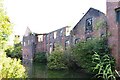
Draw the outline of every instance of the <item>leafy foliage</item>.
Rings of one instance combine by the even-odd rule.
[[[95,77],[104,79],[105,80],[109,80],[110,79],[115,80],[115,77],[113,73],[115,69],[114,65],[115,67],[115,60],[107,54],[105,54],[102,56],[101,57],[98,53],[94,52],[96,53],[92,56],[93,61],[92,59],[92,63],[96,64],[95,65],[93,68],[93,72],[97,73],[96,74]]]
[[[94,52],[100,53],[100,57],[101,55],[102,57],[103,53],[107,53],[105,54],[109,53],[110,50],[109,49],[107,45],[106,38],[96,38],[91,40],[85,41],[83,41],[74,46],[71,52],[71,53],[74,57],[75,61],[76,61],[78,66],[82,66],[81,67],[86,69],[87,71],[92,72],[92,67],[96,64],[92,64],[92,55],[94,55]]]
[[[14,42],[14,46],[8,46],[5,51],[8,57],[14,58],[18,58],[22,59],[22,49],[21,51],[22,48],[21,43],[19,39],[19,36],[15,36]]]
[[[62,47],[57,45],[55,49],[48,57],[48,64],[47,65],[49,69],[57,69],[58,70],[63,69],[67,69],[67,66],[65,65],[63,56],[64,54],[63,55],[63,51]]]
[[[12,26],[11,28],[11,22],[10,24],[9,18],[5,13],[2,6],[1,8],[0,6],[0,42],[1,46],[0,44],[0,49],[3,49],[7,41],[9,36],[12,32],[12,28],[11,30]],[[2,1],[0,0],[1,5],[2,3]]]
[[[64,51],[64,55],[63,56],[65,65],[67,66],[69,70],[74,70],[81,69],[81,67],[77,65],[77,62],[73,54],[71,54],[72,50],[73,49],[74,49],[71,45],[71,48],[68,48],[68,49]]]
[[[39,52],[35,54],[34,60],[35,62],[46,63],[47,61],[47,57],[45,52]]]
[[[21,51],[22,48],[21,43],[16,43],[18,44],[14,44],[14,46],[8,46],[8,47],[5,51],[7,56],[13,58],[17,58],[22,59],[22,49]]]
[[[12,29],[11,24],[9,20],[9,17],[6,15],[4,9],[3,11],[3,7],[0,6],[0,79],[5,78],[25,78],[26,76],[25,72],[25,68],[21,65],[21,61],[16,59],[11,59],[10,57],[6,57],[6,54],[3,52],[5,48],[6,43],[8,40],[9,35],[12,33]],[[2,0],[0,0],[0,4],[2,4]],[[11,50],[8,51],[11,52]]]
[[[25,78],[26,76],[25,72],[25,68],[21,65],[21,61],[16,59],[12,59],[8,57],[8,59],[4,53],[1,53],[0,56],[0,79],[5,78]]]

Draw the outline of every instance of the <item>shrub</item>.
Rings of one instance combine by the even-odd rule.
[[[16,43],[18,44],[14,44],[14,46],[8,46],[6,50],[5,51],[7,56],[13,58],[17,58],[22,59],[22,52],[21,47],[22,49],[21,43]]]
[[[74,54],[71,54],[73,47],[69,48],[68,49],[64,51],[64,55],[63,56],[65,65],[67,66],[69,70],[74,70],[81,69],[81,67],[77,65],[77,62],[74,56],[72,55]]]
[[[64,54],[63,53],[63,49],[59,46],[57,46],[55,50],[48,56],[48,65],[47,63],[48,69],[53,69],[58,70],[63,69],[67,69],[67,66],[65,65],[63,56]]]
[[[25,70],[24,66],[21,65],[21,61],[18,59],[19,60],[15,59],[11,59],[10,57],[7,58],[5,54],[1,53],[0,54],[0,79],[5,78],[25,78],[26,76]]]
[[[46,63],[47,61],[46,53],[44,52],[39,52],[35,54],[34,60],[35,62]]]
[[[109,48],[108,47],[106,38],[97,38],[95,39],[94,37],[94,39],[86,41],[83,41],[75,45],[75,48],[74,46],[71,52],[71,53],[74,57],[75,61],[76,61],[78,66],[80,66],[85,69],[89,72],[92,72],[92,68],[95,64],[92,63],[92,55],[94,55],[94,52],[100,53],[100,57],[101,55],[102,57],[103,53],[107,53],[105,54],[109,53]]]

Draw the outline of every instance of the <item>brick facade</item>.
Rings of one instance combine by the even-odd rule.
[[[113,2],[107,1],[106,6],[107,4],[107,16],[108,30],[110,34],[109,38],[108,39],[109,46],[112,48],[111,52],[112,50],[112,55],[115,57],[117,65],[116,66],[117,70],[120,70],[120,64],[119,66],[120,60],[120,25],[117,21],[117,17],[118,17],[116,13],[116,10],[119,9],[120,9],[119,6],[120,8],[120,3],[119,5],[120,2],[116,1],[117,2]]]
[[[54,31],[48,33],[42,34],[31,34],[30,36],[30,33],[32,33],[27,27],[27,29],[23,38],[23,43],[22,50],[23,48],[22,55],[23,59],[27,59],[32,60],[36,52],[43,52],[52,53],[50,52],[54,50],[56,44],[57,44],[61,45],[65,50],[67,46],[70,46],[75,44],[80,41],[85,40],[87,40],[95,37],[99,37],[106,36],[106,33],[111,34],[108,38],[108,43],[112,49],[112,55],[115,57],[117,65],[116,64],[116,69],[119,70],[120,70],[120,64],[119,66],[120,60],[120,41],[120,25],[116,20],[116,11],[119,11],[120,9],[120,3],[118,2],[107,2],[107,13],[106,15],[98,10],[94,9],[95,8],[90,8],[87,12],[73,28],[74,29],[70,30],[68,29],[71,27],[67,26]],[[120,17],[119,15],[118,20]]]
[[[101,12],[98,10],[91,8],[87,11],[87,12],[82,18],[75,26],[72,31],[72,35],[73,39],[72,41],[74,45],[75,44],[80,41],[85,40],[87,40],[89,37],[89,39],[95,37],[100,37],[104,35],[106,35],[106,23],[105,25],[106,21],[106,17],[105,14]],[[89,28],[90,27],[92,28]]]

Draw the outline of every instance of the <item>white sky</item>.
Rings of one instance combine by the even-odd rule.
[[[92,7],[101,11],[105,13],[106,13],[106,0],[5,0],[5,8],[6,6],[7,13],[10,18],[11,22],[15,25],[14,28],[15,34],[18,34],[23,35],[25,32],[27,26],[29,26],[32,31],[38,33],[45,33],[53,31],[57,29],[68,25],[74,27],[74,26],[81,18],[84,14],[82,13],[86,13],[87,10],[91,7]]]

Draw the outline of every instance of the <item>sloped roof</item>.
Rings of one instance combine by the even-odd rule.
[[[25,32],[24,36],[28,36],[31,32],[32,34],[32,32],[29,27],[27,27]]]
[[[101,12],[99,13],[106,15],[104,13],[98,10],[91,7],[92,8],[88,8],[90,9],[84,14],[86,15],[83,15],[83,16],[73,28],[72,30],[76,28],[77,24],[79,24],[80,21],[81,23],[81,21],[91,10]]]

